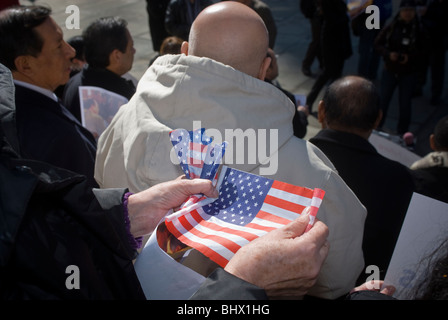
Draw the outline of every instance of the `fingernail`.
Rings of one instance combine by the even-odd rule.
[[[303,210],[301,214],[301,216],[308,216],[310,213],[311,208],[309,206],[304,209]]]

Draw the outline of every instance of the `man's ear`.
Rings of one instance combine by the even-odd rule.
[[[318,119],[319,123],[321,123],[322,128],[326,128],[327,127],[325,119],[325,104],[323,100],[321,100],[318,105]]]
[[[17,72],[21,73],[25,75],[29,75],[32,74],[33,70],[32,65],[31,56],[26,55],[23,55],[16,57],[14,61],[15,67],[17,71]]]
[[[429,138],[429,141],[430,147],[433,151],[437,151],[436,143],[435,142],[435,138],[434,134],[431,134]]]
[[[118,49],[114,49],[110,54],[109,57],[109,65],[114,65],[118,64],[121,58],[122,52],[119,50]]]
[[[374,125],[374,129],[376,129],[381,121],[383,117],[383,112],[380,108],[378,115],[378,116],[376,120]]]
[[[189,43],[186,41],[184,41],[181,46],[181,54],[183,54],[188,55],[189,47]]]
[[[272,59],[269,57],[265,57],[260,67],[259,73],[257,78],[263,81],[264,81],[267,73],[267,71],[271,64]]]

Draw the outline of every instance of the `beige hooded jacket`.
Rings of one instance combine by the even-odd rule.
[[[180,55],[169,55],[158,58],[143,76],[132,99],[121,108],[99,140],[96,164],[95,177],[101,187],[128,187],[134,192],[183,175],[179,165],[170,160],[172,146],[169,135],[170,130],[180,128],[191,130],[200,123],[200,127],[211,129],[225,140],[234,134],[235,140],[230,142],[226,154],[234,157],[225,159],[225,163],[231,167],[300,186],[323,189],[326,193],[317,217],[329,227],[330,251],[316,284],[308,294],[331,299],[339,297],[352,289],[364,266],[362,247],[363,230],[366,210],[340,177],[331,163],[321,151],[311,144],[294,136],[292,126],[293,108],[289,99],[275,87],[208,58]],[[257,148],[241,139],[240,132],[252,137],[255,132]],[[241,150],[247,151],[243,162],[237,154]]]

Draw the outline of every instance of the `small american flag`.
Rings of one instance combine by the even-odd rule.
[[[218,170],[226,148],[227,142],[220,144],[211,145],[212,139],[204,134],[205,130],[206,129],[202,128],[194,131],[188,131],[184,129],[177,129],[170,132],[170,136],[172,144],[180,162],[180,166],[188,179],[200,178],[212,180],[216,178],[216,174]]]
[[[165,223],[168,229],[174,236],[187,245],[196,249],[221,266],[224,267],[232,257],[242,246],[272,230],[282,227],[298,217],[304,210],[308,210],[310,215],[310,223],[308,227],[311,227],[325,193],[323,190],[300,187],[223,166],[219,178],[217,186],[220,195],[218,199],[204,198],[190,198],[177,212],[165,218]]]

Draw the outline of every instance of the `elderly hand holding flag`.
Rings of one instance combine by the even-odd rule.
[[[244,246],[234,254],[224,270],[243,280],[264,289],[269,296],[296,296],[305,294],[314,284],[324,261],[327,256],[329,247],[327,242],[328,230],[326,225],[317,220],[309,231],[305,233],[309,223],[309,214],[303,214],[296,219],[284,226],[267,233]],[[158,222],[170,209],[178,206],[193,194],[201,193],[210,197],[217,197],[217,192],[210,180],[202,179],[185,179],[162,183],[129,197],[128,209],[131,221],[131,230],[134,236],[142,235],[152,231]]]
[[[306,295],[308,291],[315,283],[323,263],[328,255],[329,245],[327,238],[329,232],[327,226],[320,221],[316,221],[313,227],[305,233],[309,223],[310,214],[304,214],[283,227],[272,231],[242,247],[232,258],[224,269],[234,275],[265,290],[269,297],[298,297]]]

